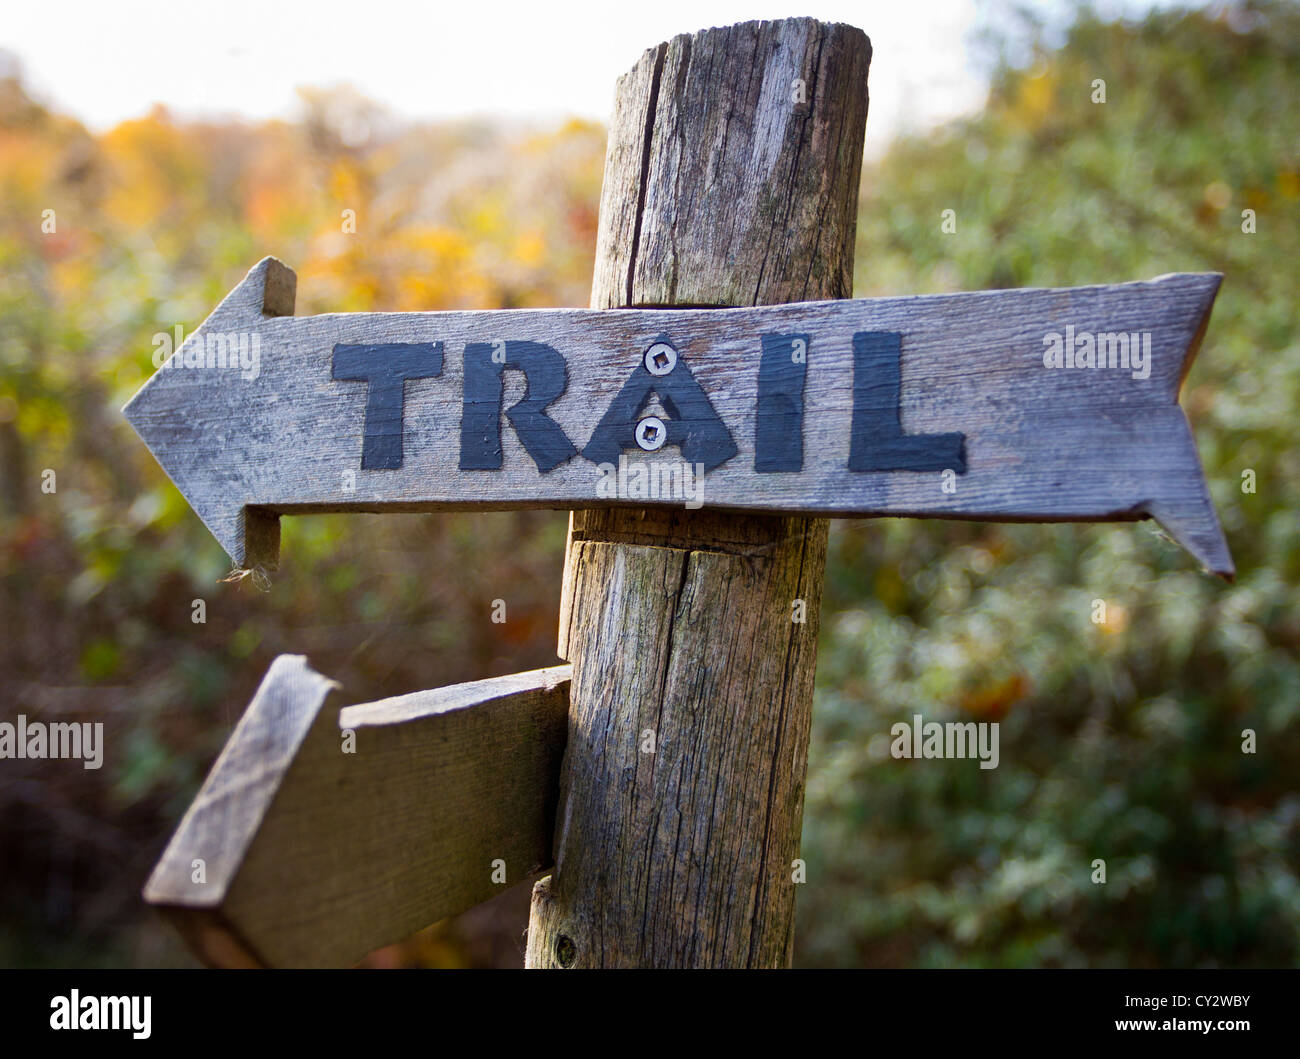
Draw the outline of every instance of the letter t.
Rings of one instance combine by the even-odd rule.
[[[431,343],[338,344],[333,348],[332,379],[340,381],[366,382],[368,386],[362,453],[362,469],[398,469],[403,463],[403,421],[405,384],[408,380],[438,377],[441,373],[443,365],[443,342]]]

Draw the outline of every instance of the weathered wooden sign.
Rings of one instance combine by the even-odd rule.
[[[289,268],[269,257],[256,266],[125,407],[125,415],[226,551],[242,568],[276,563],[279,515],[311,512],[672,505],[793,514],[936,517],[1016,521],[1133,520],[1152,516],[1207,568],[1226,577],[1234,571],[1177,394],[1204,333],[1221,276],[1185,273],[1119,285],[800,303],[741,309],[522,310],[293,316],[296,278]]]
[[[125,415],[239,567],[274,566],[282,513],[535,507],[581,509],[569,524],[558,667],[334,711],[325,705],[334,685],[293,655],[278,658],[154,872],[145,896],[172,913],[203,958],[217,964],[344,964],[555,862],[532,892],[528,966],[789,966],[827,522],[818,516],[909,516],[1021,521],[1156,519],[1206,567],[1228,578],[1234,570],[1177,394],[1203,337],[1221,276],[1185,273],[1120,285],[831,302],[850,289],[871,43],[853,26],[791,19],[712,29],[652,47],[618,84],[604,179],[592,301],[600,310],[330,314],[294,319],[296,276],[277,260],[265,258],[127,404]],[[777,303],[754,308],[612,308],[614,305]]]
[[[570,666],[559,666],[342,708],[328,704],[339,685],[311,669],[301,655],[276,659],[155,868],[145,890],[145,899],[166,912],[204,961],[215,966],[326,966],[347,964],[434,921],[467,909],[551,864],[551,845],[568,704]]]

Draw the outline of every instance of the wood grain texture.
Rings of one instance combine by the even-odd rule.
[[[215,966],[347,966],[374,949],[485,900],[505,887],[492,879],[493,860],[505,861],[506,886],[521,882],[550,865],[560,762],[564,744],[570,668],[566,665],[337,709],[330,701],[339,686],[311,670],[302,655],[277,658],[167,847],[145,888],[145,899],[166,912],[202,959]],[[343,752],[346,730],[355,733],[355,753]],[[195,859],[203,860],[205,877],[196,882]]]
[[[791,959],[794,899],[791,863],[798,853],[827,526],[821,519],[621,508],[573,513],[567,552],[559,648],[574,666],[554,873],[535,886],[526,958],[530,967],[705,966],[785,967]],[[745,25],[680,37],[653,51],[620,83],[606,169],[593,306],[688,300],[708,304],[845,296],[852,269],[852,228],[864,131],[869,43],[860,30],[800,19]],[[789,116],[788,78],[801,70],[812,73],[806,109]],[[716,362],[721,372],[754,365],[755,349],[733,348]],[[825,173],[846,166],[852,179],[805,184],[804,172]],[[784,203],[780,248],[772,247],[773,203]],[[645,255],[626,241],[629,228],[645,239]],[[805,602],[806,623],[791,621],[795,599]],[[798,135],[775,134],[798,120]]]
[[[265,279],[292,273],[270,258],[257,267],[173,357],[182,360],[210,334],[260,336],[260,366],[255,380],[230,369],[163,367],[127,407],[125,414],[222,545],[241,566],[275,565],[280,513],[684,504],[681,495],[607,498],[599,462],[577,454],[548,472],[541,470],[507,420],[501,426],[501,469],[460,470],[465,347],[498,339],[548,343],[567,360],[567,389],[545,412],[581,450],[616,394],[639,369],[646,349],[659,337],[669,338],[735,443],[736,455],[704,474],[702,502],[708,509],[855,516],[883,515],[1029,521],[1158,519],[1203,565],[1228,576],[1233,568],[1177,394],[1202,336],[1221,278],[1216,274],[1180,274],[1145,282],[1053,290],[1034,289],[713,310],[530,310],[469,313],[333,314],[303,318],[264,315]],[[858,367],[853,336],[867,331],[901,334],[896,420],[907,435],[963,434],[966,469],[948,491],[940,470],[850,470]],[[443,343],[442,374],[405,383],[402,465],[394,469],[362,469],[368,384],[331,378],[331,352],[338,343]],[[762,473],[755,465],[761,335],[808,335],[802,430],[802,470]],[[1044,337],[1068,329],[1091,333],[1151,333],[1149,378],[1120,368],[1056,369],[1044,367]],[[744,258],[747,241],[719,251],[727,284],[748,268],[758,291],[774,293],[772,263]],[[628,466],[681,468],[683,448],[671,443],[656,452],[627,451]],[[795,268],[786,293],[822,295],[805,273]],[[504,409],[522,396],[522,382],[508,378]],[[801,165],[822,165],[800,144]],[[836,290],[839,272],[831,268],[821,279]],[[689,251],[695,272],[704,247]]]
[[[850,297],[871,46],[859,29],[801,19],[745,23],[677,37],[648,51],[618,83],[607,149],[592,300],[594,308],[671,305],[743,306]]]
[[[826,537],[821,520],[730,517],[768,525],[768,541],[734,552],[573,540],[567,570],[568,623],[560,635],[574,662],[569,736],[555,843],[557,872],[536,886],[528,949],[529,966],[557,966],[570,945],[575,966],[784,966],[789,962],[795,888],[790,872],[798,851]],[[792,622],[792,600],[806,601],[807,624]],[[646,733],[654,733],[654,753],[645,753]]]

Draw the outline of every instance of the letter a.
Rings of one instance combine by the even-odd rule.
[[[655,394],[669,415],[666,444],[678,445],[682,456],[687,462],[703,464],[705,470],[711,470],[735,456],[739,451],[728,429],[685,363],[685,358],[679,355],[673,368],[665,375],[652,375],[641,362],[609,406],[582,452],[583,456],[594,463],[615,463],[625,449],[638,450],[635,431],[639,416]]]

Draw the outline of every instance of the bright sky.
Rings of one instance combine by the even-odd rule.
[[[143,114],[160,101],[179,115],[295,116],[297,87],[352,83],[362,94],[409,118],[491,115],[520,119],[577,115],[606,120],[616,77],[631,67],[644,49],[681,32],[758,18],[804,15],[861,26],[873,40],[868,145],[877,149],[898,130],[928,125],[982,104],[984,81],[969,59],[970,33],[990,4],[972,0],[766,0],[484,0],[449,3],[418,0],[220,0],[202,4],[177,0],[10,0],[0,24],[0,48],[17,54],[32,92],[98,130]],[[1058,11],[1064,0],[1030,0],[1034,8]]]

